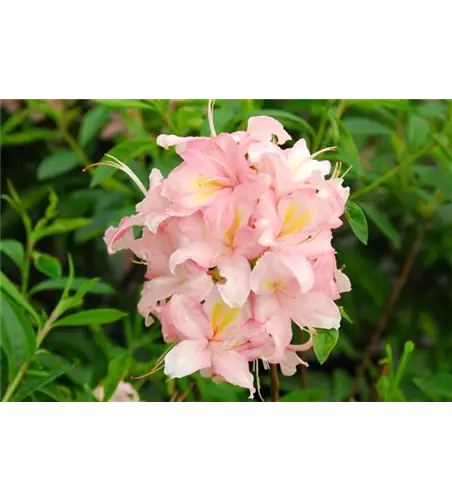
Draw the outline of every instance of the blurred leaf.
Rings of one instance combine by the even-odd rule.
[[[452,173],[432,166],[418,165],[414,165],[412,168],[423,184],[432,187],[441,191],[448,200],[452,200]]]
[[[44,376],[32,377],[27,380],[22,384],[14,395],[12,401],[16,402],[21,401],[25,399],[31,395],[36,391],[41,389],[49,384],[55,380],[62,375],[68,372],[74,365],[70,366],[64,365],[55,370],[48,373]]]
[[[4,273],[0,271],[0,289],[11,299],[18,305],[22,307],[31,315],[38,325],[42,323],[39,315],[36,311],[26,299],[19,291],[15,285],[8,279]]]
[[[98,309],[88,310],[67,316],[59,320],[55,323],[55,327],[70,326],[93,325],[100,325],[114,322],[128,315],[129,314],[115,309],[103,308]]]
[[[8,364],[9,381],[10,383],[25,362],[30,360],[34,353],[36,348],[36,338],[34,330],[28,320],[16,306],[3,294],[1,294],[1,346],[7,358]]]
[[[354,378],[344,370],[340,369],[333,372],[333,400],[337,402],[345,401],[350,393],[352,392],[354,383]]]
[[[37,170],[37,178],[40,180],[46,180],[66,173],[81,165],[80,159],[70,150],[61,150],[45,158],[40,163]]]
[[[409,149],[412,151],[416,151],[422,148],[426,143],[429,137],[430,133],[430,126],[429,122],[424,119],[416,115],[410,117],[408,124],[408,130],[407,137]]]
[[[50,255],[34,251],[32,256],[34,264],[37,270],[49,277],[53,279],[57,279],[61,276],[62,272],[62,267],[60,261],[56,258]]]
[[[102,106],[98,106],[93,108],[86,113],[83,117],[79,133],[78,141],[81,147],[85,147],[92,142],[96,135],[103,126],[106,125],[109,120],[110,116],[109,110]]]
[[[62,136],[59,131],[36,128],[37,129],[30,129],[25,132],[19,132],[7,135],[2,135],[2,147],[9,146],[16,146],[26,144],[43,140],[53,140],[58,139]]]
[[[365,109],[368,108],[373,109],[377,109],[382,107],[386,107],[392,109],[407,109],[410,105],[409,99],[347,99],[347,103],[351,106],[357,107]]]
[[[357,136],[360,135],[366,136],[375,135],[391,135],[395,132],[391,128],[385,125],[378,121],[369,118],[361,117],[347,117],[342,122],[350,133]]]
[[[354,202],[348,201],[346,205],[345,212],[347,218],[353,231],[359,240],[366,245],[368,240],[368,227],[366,217],[362,209],[356,204]]]
[[[17,111],[6,120],[1,127],[1,130],[0,130],[2,138],[6,135],[10,133],[28,119],[28,109],[22,109],[19,111]]]
[[[228,130],[228,126],[232,123],[237,116],[235,111],[229,108],[223,109],[215,109],[214,114],[214,119],[215,129],[217,134],[225,132],[229,132],[232,130]],[[200,131],[200,136],[210,136],[210,128],[207,120],[204,120]]]
[[[339,306],[339,310],[342,317],[351,324],[353,324],[353,322],[349,316],[346,312],[344,308],[345,307]]]
[[[389,401],[390,398],[391,384],[390,380],[388,376],[381,376],[378,380],[376,386],[377,391],[379,395],[380,399],[386,402]]]
[[[401,247],[401,238],[399,234],[392,224],[388,217],[374,205],[363,203],[361,205],[365,212],[368,216],[388,239],[392,242],[395,248],[398,249]]]
[[[103,401],[108,401],[113,395],[120,381],[124,379],[128,373],[131,363],[131,356],[129,352],[125,351],[110,361],[107,375],[102,384],[104,391]]]
[[[91,223],[91,219],[87,218],[76,218],[64,219],[56,219],[53,223],[48,226],[41,229],[34,234],[35,241],[38,241],[46,237],[47,237],[73,231],[80,228],[84,227]]]
[[[124,141],[111,149],[108,154],[127,164],[131,160],[147,152],[152,151],[155,147],[155,139],[150,138],[148,139],[137,139]],[[99,184],[113,175],[117,170],[111,167],[100,165],[95,168],[91,181],[90,186],[93,187]],[[112,160],[104,155],[101,161],[110,161]]]
[[[112,295],[116,292],[109,284],[105,283],[92,282],[92,279],[78,277],[73,279],[73,281],[70,290],[78,290],[82,287],[85,287],[88,283],[91,285],[87,292],[88,293],[103,295]],[[40,292],[51,290],[62,290],[65,288],[68,278],[63,278],[53,280],[46,280],[39,283],[29,291],[29,295],[31,295]]]
[[[446,114],[446,105],[441,102],[430,102],[419,105],[418,111],[420,115],[426,118],[444,118]]]
[[[148,103],[140,101],[142,100],[126,99],[93,99],[93,101],[104,105],[105,106],[118,109],[153,109],[154,111],[155,107]]]
[[[428,375],[421,378],[415,378],[414,383],[428,396],[432,395],[436,397],[438,396],[443,397],[452,398],[452,374],[431,374],[433,375]]]
[[[10,239],[0,240],[0,251],[6,255],[17,265],[20,270],[22,270],[24,261],[24,249],[22,244],[18,241]]]
[[[316,330],[317,334],[313,336],[313,346],[314,352],[320,364],[322,364],[326,361],[333,349],[336,345],[339,337],[339,331],[335,329],[329,329],[329,330],[317,328]]]
[[[306,389],[294,391],[285,396],[280,399],[281,402],[318,402],[325,401],[329,398],[326,390],[322,389],[318,389],[310,388]]]

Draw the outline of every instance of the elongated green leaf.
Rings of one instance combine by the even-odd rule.
[[[408,125],[408,146],[411,151],[415,151],[425,146],[430,134],[430,125],[428,121],[416,115],[412,115],[410,119]]]
[[[428,395],[439,396],[443,397],[452,398],[452,374],[433,374],[423,377],[414,379],[414,383],[424,392]]]
[[[48,226],[41,229],[34,234],[35,241],[38,241],[46,237],[62,234],[73,231],[86,226],[92,221],[88,218],[70,218],[66,219],[60,218],[55,220]]]
[[[102,295],[114,295],[114,289],[109,284],[96,282],[88,278],[83,278],[79,277],[73,279],[73,281],[70,290],[78,290],[85,286],[90,285],[86,293]],[[68,278],[63,277],[55,280],[46,280],[39,283],[28,293],[31,295],[40,292],[52,290],[62,290],[65,288]]]
[[[60,138],[61,135],[59,131],[42,129],[31,129],[24,132],[18,132],[2,136],[2,147],[8,146],[19,145],[31,143],[43,140],[52,140]]]
[[[15,285],[8,279],[4,273],[0,271],[0,289],[10,298],[17,304],[22,307],[31,315],[38,325],[41,325],[41,320],[39,315],[35,309],[31,305],[19,291]]]
[[[382,107],[386,107],[390,109],[407,109],[410,105],[410,101],[407,99],[347,99],[346,102],[351,106],[358,106],[359,108],[363,108],[378,109]]]
[[[381,135],[391,135],[395,132],[391,128],[384,124],[378,121],[372,119],[361,117],[350,117],[343,120],[343,123],[349,132],[353,135],[357,136],[362,135],[362,136]]]
[[[339,337],[339,333],[338,330],[334,329],[327,330],[323,329],[316,329],[317,333],[313,338],[313,346],[314,352],[320,364],[322,364],[326,361],[333,349],[336,345]]]
[[[62,267],[60,261],[56,258],[50,255],[38,252],[34,252],[32,257],[35,266],[37,270],[49,277],[53,279],[59,279],[62,273]]]
[[[107,376],[103,381],[102,386],[104,390],[103,401],[107,401],[111,398],[115,391],[120,381],[124,379],[128,373],[130,367],[131,361],[131,356],[129,352],[124,352],[110,361]]]
[[[396,249],[401,248],[401,238],[399,234],[391,222],[385,214],[378,209],[375,205],[367,204],[362,203],[362,207],[365,212],[369,217],[381,231],[393,244]]]
[[[135,139],[123,142],[110,150],[108,154],[116,158],[124,163],[126,163],[142,154],[152,150],[156,145],[152,143],[152,139]],[[91,181],[90,186],[93,187],[99,184],[113,175],[118,170],[111,167],[101,165],[96,167]],[[105,156],[101,161],[111,161],[111,159]]]
[[[37,176],[39,180],[46,180],[66,173],[81,165],[79,158],[75,154],[75,153],[69,150],[61,150],[45,158],[39,165],[37,171]]]
[[[108,122],[110,115],[109,111],[103,106],[97,106],[88,111],[84,116],[81,125],[78,140],[79,144],[83,147],[87,146],[93,140],[100,129]]]
[[[87,310],[67,316],[59,320],[55,323],[55,327],[68,326],[97,325],[105,324],[114,322],[128,315],[128,314],[115,309],[102,308],[100,309]]]
[[[32,395],[36,391],[41,389],[49,384],[65,373],[69,371],[74,365],[68,366],[69,365],[64,365],[50,372],[48,372],[46,376],[41,377],[32,377],[27,380],[22,384],[14,395],[12,401],[18,402],[23,400]]]
[[[24,249],[22,244],[18,241],[10,239],[0,240],[0,251],[6,255],[18,266],[21,271],[23,266],[24,260]]]
[[[31,359],[36,349],[36,338],[35,333],[29,321],[15,305],[2,292],[1,297],[1,309],[0,313],[1,317],[1,346],[8,360],[8,367],[9,381],[11,382],[14,377],[25,362]]]
[[[148,103],[133,99],[94,99],[93,101],[104,105],[111,108],[122,109],[155,109],[155,107]]]
[[[366,217],[362,209],[356,204],[354,202],[348,201],[346,205],[345,213],[348,220],[353,231],[359,240],[363,243],[367,245],[368,237],[368,226],[367,222]]]
[[[245,117],[259,116],[263,115],[272,117],[280,121],[288,126],[292,125],[299,125],[305,130],[312,134],[314,131],[311,125],[305,120],[299,116],[289,112],[283,110],[271,109],[262,109],[245,113]]]

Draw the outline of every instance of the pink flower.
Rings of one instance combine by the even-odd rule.
[[[222,301],[220,295],[214,292],[208,297],[202,306],[199,302],[180,295],[174,295],[167,306],[175,329],[183,339],[165,357],[165,374],[172,378],[178,378],[186,376],[198,371],[211,375],[214,379],[227,381],[233,384],[249,389],[251,397],[254,392],[253,379],[245,352],[247,348],[249,332],[245,325],[248,318],[246,309],[230,308]]]
[[[291,138],[280,123],[271,117],[261,116],[250,118],[246,131],[215,135],[212,104],[209,103],[208,118],[212,133],[211,137],[182,137],[160,134],[156,142],[165,149],[174,145],[183,162],[164,179],[157,169],[151,171],[147,190],[127,166],[115,159],[106,163],[128,174],[145,196],[136,207],[136,213],[121,220],[118,226],[108,228],[104,237],[109,254],[128,248],[145,266],[143,291],[138,307],[148,326],[156,316],[161,321],[164,342],[176,344],[165,357],[165,373],[171,377],[183,377],[198,371],[216,381],[225,381],[254,391],[249,362],[279,363],[283,374],[292,375],[300,364],[307,364],[298,354],[311,348],[316,329],[340,328],[341,315],[335,301],[352,288],[349,279],[337,266],[332,240],[333,230],[340,227],[350,189],[345,187],[336,167],[330,179],[331,163],[316,158],[333,147],[311,154],[304,138],[285,150],[280,147]],[[302,345],[293,345],[292,322],[310,334],[310,340]],[[141,235],[134,236],[134,227],[141,228]]]

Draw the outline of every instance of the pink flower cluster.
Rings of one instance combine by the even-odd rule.
[[[128,167],[119,162],[116,167],[128,172],[143,191],[144,199],[136,207],[136,214],[121,220],[118,227],[111,227],[106,231],[105,240],[110,254],[128,248],[147,265],[146,279],[138,308],[148,325],[153,322],[151,314],[161,321],[164,341],[176,344],[165,357],[165,373],[170,377],[183,377],[198,371],[207,376],[255,391],[249,363],[260,358],[264,363],[280,364],[283,374],[295,374],[297,365],[304,362],[297,353],[311,349],[315,329],[339,328],[341,316],[335,301],[351,288],[349,280],[337,267],[332,240],[332,230],[339,227],[349,192],[336,170],[327,180],[331,168],[330,161],[320,161],[316,158],[326,150],[311,154],[303,138],[286,150],[279,147],[291,138],[280,123],[271,117],[260,116],[249,119],[247,131],[208,137],[181,137],[160,134],[156,142],[165,149],[174,145],[183,162],[164,179],[158,169],[151,170],[149,190],[145,189]],[[292,344],[292,321],[310,335],[310,341],[300,345]],[[141,237],[134,238],[133,226],[142,227]]]

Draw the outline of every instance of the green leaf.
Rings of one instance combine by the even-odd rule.
[[[342,317],[351,324],[353,324],[353,322],[349,316],[346,312],[343,306],[339,306],[339,310]]]
[[[110,116],[109,110],[102,106],[97,106],[88,111],[84,116],[81,125],[78,140],[80,146],[85,147],[96,137],[96,135],[103,126],[106,125],[109,120]]]
[[[1,346],[8,360],[8,368],[9,380],[10,383],[25,362],[30,360],[34,353],[36,348],[36,338],[35,333],[29,321],[15,305],[3,294],[1,294],[1,309],[0,313],[1,323]]]
[[[452,200],[452,173],[437,167],[424,165],[414,165],[412,168],[423,184],[430,187],[437,189],[449,200]]]
[[[332,399],[337,402],[346,401],[353,390],[354,380],[352,376],[344,370],[338,369],[333,372],[333,390]]]
[[[358,205],[351,201],[348,201],[346,205],[345,212],[347,218],[353,231],[357,237],[363,244],[367,245],[368,237],[368,226],[367,222],[366,217],[363,211]]]
[[[100,295],[113,295],[115,292],[113,288],[109,284],[105,283],[93,282],[92,279],[78,277],[73,279],[70,290],[78,290],[90,283],[90,288],[85,292]],[[28,294],[31,295],[40,292],[51,290],[63,290],[67,283],[68,277],[64,277],[54,280],[45,280],[36,285]]]
[[[380,230],[393,244],[396,249],[399,249],[401,246],[401,238],[399,234],[387,216],[382,212],[374,205],[362,203],[362,207],[368,216],[375,224]]]
[[[91,223],[91,219],[87,218],[73,218],[65,219],[62,218],[54,220],[52,224],[39,230],[34,234],[34,238],[35,242],[47,237],[55,235],[62,234],[73,231],[86,226]]]
[[[62,271],[62,267],[60,261],[56,258],[50,255],[38,252],[33,252],[33,256],[32,254],[34,264],[37,270],[49,277],[53,279],[57,279],[61,277]]]
[[[390,397],[391,388],[391,384],[390,380],[388,376],[381,376],[378,380],[376,384],[376,388],[379,395],[380,399],[386,402],[389,401]]]
[[[67,316],[57,321],[54,325],[55,327],[70,326],[97,325],[105,324],[114,322],[128,315],[129,314],[115,309],[103,308],[98,309],[88,310]]]
[[[0,289],[11,299],[18,305],[22,307],[31,315],[38,325],[41,325],[41,318],[37,312],[26,299],[19,291],[15,285],[10,281],[4,273],[0,271]]]
[[[412,151],[416,151],[420,149],[425,146],[430,134],[430,125],[428,121],[421,117],[416,115],[410,117],[408,125],[408,131],[407,138],[409,149]]]
[[[415,378],[414,383],[424,392],[429,396],[430,396],[452,398],[452,374],[434,374],[419,378]]]
[[[69,150],[61,150],[45,158],[39,165],[37,171],[37,176],[39,180],[46,180],[66,173],[81,165],[79,158],[75,154],[75,153]]]
[[[150,138],[148,139],[138,139],[125,141],[111,149],[108,153],[110,155],[125,163],[149,151],[152,151],[155,147],[155,142]],[[95,168],[93,176],[91,180],[90,186],[93,187],[99,184],[113,175],[118,170],[112,167],[100,165]],[[111,161],[111,159],[104,156],[101,161]]]
[[[128,373],[131,363],[131,356],[128,351],[121,354],[110,361],[107,375],[102,384],[104,391],[103,401],[107,401],[111,398],[115,391],[120,381],[124,379]]]
[[[339,331],[336,329],[316,329],[317,333],[313,337],[313,346],[314,352],[320,364],[322,364],[326,361],[333,349],[336,345],[339,337]]]
[[[297,390],[292,392],[281,398],[280,402],[317,402],[326,401],[328,397],[327,393],[325,389],[317,389],[311,388],[309,389]]]
[[[22,270],[24,261],[24,249],[22,244],[18,241],[10,239],[0,240],[0,251],[6,255],[17,265],[20,270]]]
[[[133,99],[94,99],[94,101],[108,107],[118,109],[150,109],[154,110],[155,107],[148,103]]]
[[[2,147],[9,146],[14,146],[32,143],[43,140],[47,141],[52,140],[59,139],[61,135],[59,131],[42,129],[30,129],[25,132],[19,132],[11,134],[5,135],[2,134]]]
[[[362,136],[381,135],[391,135],[395,132],[391,128],[385,125],[378,121],[369,118],[359,117],[350,117],[344,119],[343,123],[349,132],[353,135],[357,136],[362,135]]]
[[[22,384],[13,397],[12,401],[18,402],[23,400],[31,395],[36,391],[41,389],[49,384],[55,380],[62,375],[68,372],[74,365],[64,365],[48,373],[44,376],[34,377],[30,378]]]

